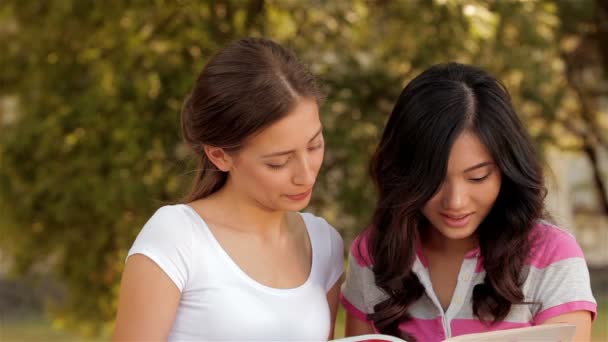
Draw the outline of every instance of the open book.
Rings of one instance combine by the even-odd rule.
[[[567,342],[572,341],[575,331],[575,326],[570,324],[551,324],[536,326],[480,333],[462,335],[450,338],[443,342],[491,342],[499,341],[520,342]],[[405,342],[405,340],[390,335],[378,334],[363,335],[331,340],[334,342],[353,342],[366,341],[389,342]]]

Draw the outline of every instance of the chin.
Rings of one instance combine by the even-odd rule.
[[[274,205],[268,207],[272,208],[277,211],[300,211],[308,206],[309,202],[309,201],[298,203],[287,203],[283,201],[278,202],[280,203],[274,203]]]
[[[309,203],[310,202],[306,202],[306,203],[295,204],[288,206],[287,205],[285,211],[300,211],[307,207]]]
[[[476,230],[471,228],[465,227],[454,228],[448,227],[443,227],[440,231],[442,235],[451,240],[458,240],[467,239],[474,235]]]

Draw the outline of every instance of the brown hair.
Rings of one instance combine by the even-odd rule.
[[[207,157],[203,149],[204,145],[224,148],[228,152],[236,152],[247,138],[272,124],[288,114],[301,98],[313,98],[320,104],[323,97],[312,74],[296,57],[291,51],[270,40],[258,38],[246,38],[230,43],[210,59],[198,77],[192,91],[185,100],[181,115],[181,124],[184,141],[191,148],[198,158],[197,173],[190,192],[184,199],[188,202],[203,198],[219,190],[226,182],[228,174],[219,170]]]

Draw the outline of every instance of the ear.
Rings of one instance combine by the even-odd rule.
[[[233,164],[233,159],[223,148],[210,146],[205,144],[203,147],[204,152],[209,160],[217,167],[220,171],[227,172],[232,168]]]

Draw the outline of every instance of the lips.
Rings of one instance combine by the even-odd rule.
[[[293,195],[286,195],[286,197],[290,199],[295,201],[299,201],[307,198],[310,194],[312,190],[313,189],[310,189],[306,191],[305,192]]]
[[[455,228],[460,228],[465,226],[468,224],[473,213],[461,214],[454,214],[440,213],[440,215],[443,221],[447,226]]]

